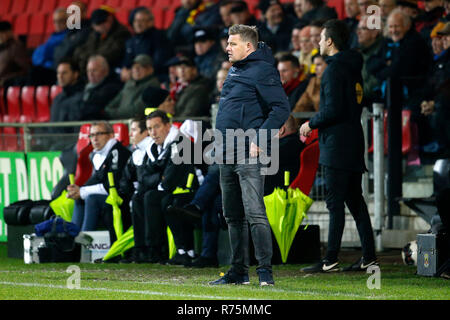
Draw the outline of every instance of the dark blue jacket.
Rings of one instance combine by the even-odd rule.
[[[319,132],[320,164],[339,169],[360,172],[366,171],[364,159],[364,138],[361,124],[362,100],[362,91],[363,85],[361,73],[363,62],[361,54],[356,51],[351,50],[340,52],[326,59],[328,65],[322,77],[320,91],[320,99],[319,112],[310,120],[309,125],[312,129],[318,128]]]
[[[275,62],[270,48],[262,42],[260,42],[257,50],[244,59],[233,64],[224,83],[219,102],[219,108],[216,120],[216,127],[225,137],[226,129],[243,129],[244,131],[250,129],[278,129],[282,126],[289,116],[290,112],[290,107],[289,102],[281,83],[279,74],[275,66]],[[270,138],[269,134],[266,138]]]

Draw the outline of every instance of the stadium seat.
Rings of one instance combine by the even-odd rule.
[[[58,0],[43,0],[42,3],[42,5],[40,11],[42,13],[51,13],[56,9]]]
[[[122,24],[127,27],[131,30],[131,26],[128,24],[128,20],[130,12],[130,9],[122,8],[116,12],[115,15],[117,20]]]
[[[7,114],[9,117],[9,121],[7,122],[16,122],[18,121],[21,113],[20,104],[20,91],[21,91],[19,86],[12,86],[8,88],[7,93]],[[8,121],[3,121],[6,122]]]
[[[0,7],[0,16],[2,16],[2,18],[10,12],[10,11],[12,0],[2,0]]]
[[[59,0],[57,3],[57,7],[60,8],[58,7],[66,8],[71,5],[74,1],[72,0]]]
[[[130,11],[135,8],[137,7],[137,0],[123,0],[120,6],[120,9],[128,9],[128,11]]]
[[[165,25],[164,18],[165,20],[165,13],[166,9],[164,7],[160,6],[156,6],[152,7],[152,13],[153,11],[155,27],[159,29],[163,29]]]
[[[343,19],[346,17],[344,0],[328,0],[326,2],[329,7],[331,7],[335,8],[336,11],[338,16],[338,19]]]
[[[30,26],[32,26],[30,29],[27,39],[27,47],[30,48],[34,48],[41,44],[42,44],[44,36],[45,36],[47,19],[47,14],[45,13],[35,13],[37,14],[32,14],[30,20]]]
[[[92,164],[89,158],[89,155],[93,149],[89,137],[90,130],[91,124],[84,124],[80,129],[78,140],[76,147],[77,157],[77,162],[75,174],[75,182],[78,186],[82,186],[88,180],[91,175],[92,171]]]
[[[36,111],[37,115],[36,120],[38,122],[49,122],[50,120],[50,104],[49,97],[50,87],[48,86],[38,86],[36,89]]]
[[[93,11],[99,8],[100,8],[101,5],[104,4],[104,0],[90,0],[88,4],[88,15],[90,16]]]
[[[62,87],[61,87],[58,85],[52,85],[50,91],[50,106],[56,96],[60,93],[62,92]]]
[[[26,8],[27,0],[15,0],[11,2],[13,3],[12,4],[8,13],[12,15],[18,15],[24,13]],[[3,1],[2,2],[3,4]]]
[[[129,130],[127,125],[123,123],[115,123],[117,124],[113,124],[113,127],[115,135],[115,139],[116,139],[121,142],[124,146],[128,146],[130,142],[129,141]]]
[[[125,0],[126,1],[118,0],[105,0],[104,3],[105,4],[117,10],[117,9],[121,8],[121,6],[123,2],[128,2]]]
[[[17,128],[13,127],[3,127],[3,134],[2,132],[3,140],[3,150],[8,151],[18,151],[19,149],[18,136],[18,132]],[[11,119],[9,115],[4,115],[3,120],[3,122],[8,123],[16,123],[18,119]]]
[[[31,13],[40,12],[42,5],[43,2],[47,2],[47,0],[28,0],[27,3],[27,5],[25,11],[27,13]]]
[[[27,35],[29,32],[29,27],[30,15],[25,13],[21,13],[23,14],[18,15],[15,20],[13,29],[15,34],[20,36],[21,35]]]
[[[32,86],[26,86],[22,88],[21,95],[22,110],[19,121],[22,123],[29,122],[33,122],[36,120],[35,103],[35,97],[36,87]]]
[[[294,189],[299,188],[305,195],[309,195],[309,194],[314,183],[315,178],[318,167],[319,156],[320,154],[318,139],[318,130],[316,129],[312,131],[310,136],[306,139],[305,143],[306,147],[302,151],[300,155],[300,168],[299,172],[297,176],[294,180],[289,187]]]
[[[157,0],[138,0],[136,6],[146,6],[144,7],[152,8],[156,1]]]

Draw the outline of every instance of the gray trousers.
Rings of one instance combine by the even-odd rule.
[[[228,226],[232,256],[232,270],[238,274],[248,273],[249,265],[249,225],[251,235],[255,250],[255,257],[258,263],[257,270],[262,269],[267,269],[271,271],[272,247],[272,242],[271,229],[267,217],[264,202],[264,175],[260,175],[260,164],[224,164],[220,166],[220,183],[222,192],[223,206],[223,213]]]

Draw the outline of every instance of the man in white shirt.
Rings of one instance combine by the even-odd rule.
[[[67,186],[68,198],[76,200],[73,213],[72,222],[78,225],[82,231],[95,231],[100,217],[103,212],[109,188],[108,172],[113,172],[115,183],[118,183],[131,152],[118,141],[114,137],[114,132],[111,124],[104,121],[92,123],[89,136],[94,151],[89,155],[94,169],[91,176],[85,184],[81,187],[75,184]],[[107,227],[112,223],[112,218],[104,214],[104,221]]]

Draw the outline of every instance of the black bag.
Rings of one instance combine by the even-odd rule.
[[[50,219],[55,215],[52,209],[49,205],[50,201],[42,201],[42,203],[34,205],[31,209],[30,212],[29,217],[31,224],[37,224]]]
[[[39,248],[38,254],[40,262],[79,262],[81,255],[81,248],[79,244],[75,243],[75,238],[71,235],[69,233],[67,229],[67,222],[61,218],[57,217],[53,219],[52,227],[51,231],[44,234],[44,238],[46,246]],[[57,224],[62,224],[64,232],[57,232]]]
[[[4,208],[4,220],[6,224],[11,225],[26,225],[30,224],[29,216],[30,210],[33,205],[33,200],[22,200],[13,203],[8,206]]]

